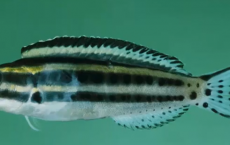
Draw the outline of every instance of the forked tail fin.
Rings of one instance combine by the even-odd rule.
[[[203,93],[204,95],[201,100],[201,105],[202,107],[211,111],[215,113],[225,117],[230,118],[230,68],[226,68],[226,69],[221,70],[214,73],[209,74],[201,76],[201,78],[207,82],[205,83]]]

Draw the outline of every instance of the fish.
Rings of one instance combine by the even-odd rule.
[[[125,40],[105,37],[81,36],[59,36],[43,41],[39,41],[23,47],[22,46],[20,59],[0,65],[0,110],[9,113],[24,116],[30,127],[35,130],[40,130],[33,125],[32,120],[36,119],[50,121],[64,121],[87,120],[107,118],[111,118],[117,124],[126,128],[133,129],[150,129],[157,128],[174,121],[188,111],[192,105],[230,119],[230,67],[210,73],[205,74],[198,76],[194,76],[189,72],[184,69],[184,65],[178,58],[160,52],[151,48]]]

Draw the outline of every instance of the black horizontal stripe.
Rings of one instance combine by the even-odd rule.
[[[101,102],[120,103],[137,103],[150,102],[148,103],[155,102],[161,102],[178,101],[182,101],[184,100],[184,96],[180,95],[176,96],[168,95],[148,95],[138,94],[134,95],[126,94],[110,94],[106,93],[86,92],[66,93],[56,92],[52,92],[42,93],[38,94],[40,95],[38,98],[37,93],[38,95],[37,91],[36,93],[37,94],[32,96],[36,96],[37,99],[34,100],[39,100],[39,102],[54,102],[52,101],[63,102]]]
[[[30,73],[24,73],[8,72],[0,72],[1,80],[2,84],[3,82],[5,83],[9,83],[17,85],[25,86],[31,84],[33,84],[35,87],[37,84],[36,80],[35,76],[34,76]]]
[[[12,100],[16,100],[22,102],[27,102],[29,98],[29,93],[25,92],[21,93],[22,92],[18,92],[6,90],[0,90],[0,98],[8,99]]]
[[[159,96],[150,95],[152,96],[148,95],[136,94],[137,95],[123,94],[108,94],[102,93],[84,92],[78,92],[72,95],[71,96],[72,101],[81,101],[98,102],[118,102],[133,103],[150,102],[159,102],[176,101],[181,101],[185,98],[182,96],[163,96],[157,95]]]
[[[31,73],[18,73],[13,71],[11,72],[0,72],[1,83],[8,83],[16,85],[24,86],[31,85],[34,87],[36,87],[39,85],[60,85],[58,86],[64,85],[68,85],[72,80],[72,74],[75,74],[71,71],[55,70],[51,71],[43,71],[34,75]]]
[[[1,78],[0,76],[2,82],[18,85],[24,86],[33,84],[33,87],[37,87],[39,85],[46,85],[53,86],[51,85],[60,86],[69,86],[80,85],[76,83],[79,83],[83,85],[93,85],[95,84],[100,85],[104,84],[111,85],[125,85],[127,86],[132,84],[133,85],[153,85],[158,84],[160,87],[165,86],[183,86],[184,84],[183,80],[176,79],[164,78],[160,78],[148,75],[142,75],[127,73],[118,72],[120,73],[105,72],[96,70],[95,71],[89,70],[82,70],[74,71],[70,69],[71,70],[45,70],[34,75],[30,73],[5,72],[0,73]]]
[[[61,56],[57,56],[53,57],[52,56],[48,57],[42,57],[24,58],[20,59],[10,63],[1,64],[0,67],[0,68],[9,67],[16,67],[27,66],[31,67],[35,66],[35,67],[39,65],[54,64],[60,64],[58,63],[65,64],[78,64],[76,65],[83,64],[100,65],[104,65],[106,66],[113,65],[126,67],[139,68],[145,68],[147,67],[136,66],[129,64],[122,64],[114,62],[106,61],[94,60],[77,57],[78,58],[70,57]]]
[[[22,86],[31,85],[32,83],[33,87],[36,87],[39,85],[46,85],[53,86],[51,85],[60,86],[74,86],[74,85],[78,86],[79,84],[76,83],[80,83],[80,85],[98,85],[107,84],[108,86],[113,85],[127,85],[125,86],[134,85],[140,85],[140,87],[143,85],[153,85],[157,84],[161,87],[166,86],[183,86],[184,82],[183,81],[178,79],[164,78],[160,78],[148,75],[142,75],[127,73],[118,72],[120,73],[105,72],[96,70],[95,71],[89,70],[82,70],[74,71],[70,69],[71,70],[45,70],[40,72],[33,75],[28,72],[28,73],[6,72],[0,72],[0,78],[2,83],[9,83]]]
[[[132,84],[135,85],[145,85],[143,84],[149,85],[153,85],[154,81],[156,82],[157,80],[157,78],[149,75],[136,75],[128,73],[123,73],[121,72],[117,73],[109,72],[109,73],[98,71],[93,71],[81,70],[83,71],[78,71],[75,73],[77,78],[78,78],[78,81],[83,84],[98,84],[117,85],[127,85],[127,86]],[[149,81],[150,80],[152,81]]]
[[[164,78],[160,78],[153,76],[147,75],[143,75],[124,73],[109,73],[89,71],[90,72],[84,71],[86,72],[80,72],[78,73],[83,75],[78,75],[78,78],[84,80],[79,82],[84,82],[88,79],[92,81],[90,82],[101,84],[105,83],[109,85],[121,84],[126,85],[131,85],[129,84],[138,85],[153,85],[157,83],[158,83],[159,86],[183,86],[184,84],[184,82],[183,81],[178,79]],[[86,79],[83,79],[84,78]]]
[[[95,102],[99,102],[120,103],[139,103],[150,102],[148,103],[155,102],[160,102],[179,101],[183,101],[185,96],[181,95],[153,95],[133,94],[133,95],[125,93],[121,94],[100,93],[94,92],[85,92],[81,91],[73,93],[63,92],[34,92],[31,97],[31,102],[40,104],[46,102]],[[26,102],[29,100],[30,92],[18,92],[6,90],[0,90],[0,98],[10,99],[15,100],[22,102]]]

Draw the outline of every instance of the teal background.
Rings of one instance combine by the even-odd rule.
[[[185,68],[195,75],[198,75],[218,70],[230,66],[230,61],[229,57],[230,51],[230,1],[226,0],[221,0],[217,1],[211,0],[163,0],[159,1],[153,0],[67,0],[60,1],[42,0],[25,0],[21,1],[13,0],[0,0],[0,62],[3,63],[9,62],[20,58],[20,47],[37,41],[64,35],[77,36],[81,35],[109,37],[124,39],[144,45],[164,53],[176,56],[186,64]],[[53,144],[58,145],[87,145],[91,144],[104,145],[121,145],[125,144],[140,145],[144,144],[163,145],[229,145],[230,120],[201,109],[193,107],[182,117],[176,121],[157,129],[149,130],[134,131],[117,126],[111,119],[105,119],[89,121],[59,122],[51,122],[39,121],[43,131],[37,132],[30,129],[23,116],[14,115],[2,112],[0,114],[0,145],[49,145]]]

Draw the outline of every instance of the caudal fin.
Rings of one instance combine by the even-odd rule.
[[[230,118],[230,68],[226,68],[226,69],[221,70],[211,74],[201,76],[202,79],[206,81],[203,92],[204,96],[201,101],[202,104],[200,106],[222,116],[229,118]]]

